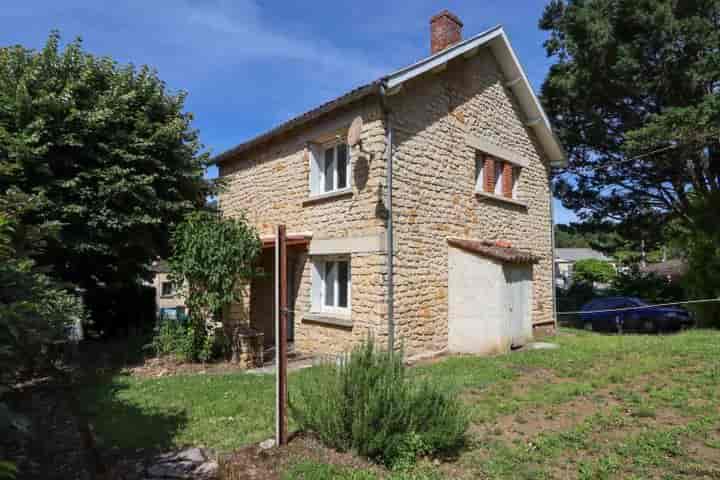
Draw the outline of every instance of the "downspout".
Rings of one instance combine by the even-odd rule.
[[[557,331],[558,325],[558,320],[556,274],[556,261],[555,263],[556,256],[555,235],[554,202],[552,190],[552,186],[550,186],[549,199],[550,206],[551,234],[551,279],[553,319],[554,327]]]
[[[386,101],[386,86],[384,81],[380,86],[379,96],[383,115],[383,122],[385,127],[386,145],[386,198],[387,224],[386,228],[387,294],[388,340],[388,351],[394,350],[395,336],[394,311],[394,240],[392,200],[393,196],[393,145],[392,130],[390,122],[390,111]]]

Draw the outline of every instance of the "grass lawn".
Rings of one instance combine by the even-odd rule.
[[[412,369],[414,373],[442,383],[464,400],[472,419],[468,445],[456,458],[436,462],[420,462],[417,471],[394,473],[392,478],[720,478],[720,331],[698,330],[667,336],[634,335],[612,336],[567,330],[550,340],[559,344],[560,349],[530,351],[489,358],[453,357]],[[100,436],[108,447],[116,446],[122,449],[155,448],[192,444],[226,451],[273,436],[274,377],[238,374],[177,376],[148,379],[121,375],[85,389],[82,396]],[[300,459],[285,472],[285,478],[326,478],[377,479],[378,473],[362,472]],[[290,395],[294,384],[312,372],[302,371],[290,375]]]

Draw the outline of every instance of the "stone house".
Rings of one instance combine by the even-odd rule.
[[[243,215],[259,229],[265,246],[260,264],[268,274],[252,282],[242,304],[234,305],[229,316],[249,331],[261,332],[266,346],[274,343],[274,241],[276,224],[285,224],[288,232],[289,336],[297,350],[314,354],[344,351],[370,334],[383,343],[390,336],[410,354],[447,351],[486,353],[505,350],[532,337],[533,332],[555,329],[553,286],[552,227],[549,177],[551,168],[564,165],[566,158],[501,26],[462,40],[462,22],[447,10],[431,18],[431,54],[427,58],[345,94],[217,156],[215,160],[228,187],[219,197],[219,208],[225,216]]]

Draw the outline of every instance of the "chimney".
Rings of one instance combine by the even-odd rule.
[[[431,35],[431,53],[434,54],[447,48],[452,45],[461,41],[462,37],[462,30],[463,24],[457,16],[447,10],[443,11],[435,15],[430,19]]]

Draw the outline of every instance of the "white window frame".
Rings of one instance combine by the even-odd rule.
[[[311,196],[318,196],[331,195],[335,193],[342,193],[351,190],[352,173],[352,157],[351,148],[345,142],[338,140],[334,140],[330,142],[318,143],[310,143],[309,146],[311,158],[310,189]],[[345,145],[347,159],[345,185],[344,187],[338,187],[339,181],[337,165],[338,153],[340,145]],[[325,189],[325,167],[326,165],[325,154],[327,150],[332,150],[332,161],[333,165],[331,169],[333,177],[332,180],[332,188],[328,190]]]
[[[160,293],[161,297],[171,297],[175,295],[176,290],[174,285],[173,282],[169,281],[165,280],[167,281],[162,281],[160,285],[161,292]],[[164,289],[165,285],[170,285],[169,292],[170,293],[165,293]]]
[[[349,256],[323,256],[313,260],[313,267],[315,271],[314,281],[312,285],[314,302],[311,310],[315,313],[319,313],[349,317],[352,307],[352,274],[351,261]],[[339,298],[340,284],[336,269],[335,280],[332,285],[333,291],[334,305],[326,305],[328,284],[327,279],[327,267],[328,263],[338,263],[340,262],[347,263],[348,269],[347,292],[347,306],[343,307],[338,305]]]
[[[476,153],[476,172],[475,191],[482,194],[514,199],[518,199],[518,188],[520,176],[524,167],[512,162],[479,152]],[[485,170],[485,162],[488,157],[494,161],[495,183],[492,191],[485,190],[485,180],[484,176]],[[512,190],[511,197],[507,197],[503,195],[503,187],[504,165],[509,163],[512,168]]]

